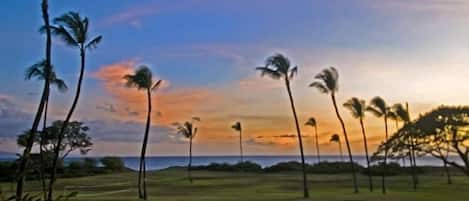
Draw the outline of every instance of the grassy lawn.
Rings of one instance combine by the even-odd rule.
[[[166,170],[148,174],[148,182],[149,200],[180,201],[198,200],[203,201],[210,200],[217,201],[228,200],[237,201],[241,200],[266,201],[279,201],[302,200],[301,181],[300,173],[264,174],[219,172],[194,171],[195,178],[194,183],[190,185],[185,176],[187,172],[180,170]],[[409,176],[397,176],[388,178],[388,194],[382,196],[380,186],[380,177],[374,177],[375,192],[369,193],[366,177],[360,176],[360,194],[352,194],[351,176],[343,175],[309,175],[309,181],[311,198],[308,200],[335,201],[421,201],[469,201],[469,179],[464,176],[455,176],[453,185],[446,185],[446,177],[438,175],[430,175],[420,176],[420,185],[418,191],[414,192],[411,187],[411,181]],[[125,201],[136,200],[137,191],[136,186],[136,173],[124,173],[68,179],[60,179],[56,186],[58,193],[78,191],[78,196],[72,200],[113,201],[120,200]],[[27,192],[40,191],[38,182],[29,182]],[[0,185],[4,191],[11,191],[11,186],[7,182]]]

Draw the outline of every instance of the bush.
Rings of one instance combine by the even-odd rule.
[[[372,165],[370,168],[371,172],[370,170],[371,175],[378,176],[384,175],[389,176],[394,176],[402,173],[406,173],[408,171],[406,170],[399,165],[401,164],[394,162],[390,162],[392,163],[387,163],[385,167],[384,163],[380,163],[376,165]],[[365,168],[362,174],[366,174],[368,173]]]
[[[329,174],[348,173],[352,173],[352,168],[350,162],[330,162],[324,161],[326,162],[322,162],[315,164],[308,169],[307,170],[308,173]],[[357,163],[354,163],[355,168],[355,172],[361,172],[363,169],[363,167]]]
[[[302,165],[300,162],[294,161],[290,161],[288,162],[281,162],[276,164],[269,167],[264,168],[264,171],[267,172],[273,172],[292,171],[302,171]],[[310,168],[310,165],[305,163],[307,170],[309,166]]]
[[[239,172],[241,171],[246,172],[262,172],[262,167],[259,165],[255,163],[248,161],[240,163],[239,163],[232,165],[233,164],[223,163],[209,163],[211,164],[205,166],[203,165],[199,166],[195,166],[190,169],[194,170],[199,170],[218,171]]]
[[[101,162],[106,170],[109,170],[114,172],[118,172],[126,170],[125,164],[121,158],[117,157],[108,156],[101,159]]]

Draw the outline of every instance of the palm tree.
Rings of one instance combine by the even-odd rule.
[[[406,124],[410,123],[410,115],[408,110],[408,106],[407,103],[405,108],[402,104],[398,103],[399,104],[394,104],[391,109],[392,113],[393,114],[394,114],[396,122],[397,121],[403,121],[405,125]],[[411,167],[412,171],[412,175],[413,187],[415,191],[417,188],[417,180],[416,172],[415,155],[413,143],[413,139],[412,135],[409,135],[410,147],[410,151],[408,154]]]
[[[340,114],[337,106],[336,99],[335,95],[338,90],[338,80],[339,76],[338,71],[333,67],[325,69],[314,77],[315,79],[320,80],[314,82],[309,85],[311,87],[317,88],[320,92],[326,94],[330,94],[335,111],[337,117],[341,125],[344,137],[346,142],[350,163],[352,168],[352,172],[354,187],[354,192],[358,194],[358,187],[354,163],[350,145],[347,133],[344,122]]]
[[[375,116],[379,118],[383,117],[384,121],[385,131],[385,143],[388,139],[388,118],[390,113],[390,109],[387,105],[385,101],[381,97],[377,96],[378,97],[375,97],[371,100],[369,106],[365,109],[368,111],[375,115]],[[385,194],[386,192],[385,178],[386,172],[387,166],[386,168],[387,162],[387,155],[388,149],[386,144],[385,146],[384,157],[383,162],[384,170],[382,176],[382,193]]]
[[[340,155],[341,161],[343,161],[343,155],[341,142],[340,137],[338,134],[333,134],[330,139],[330,142],[333,142],[338,143]]]
[[[148,108],[147,113],[147,118],[146,122],[145,131],[142,147],[140,159],[140,165],[139,169],[138,182],[139,198],[147,199],[146,182],[146,172],[145,161],[146,149],[148,141],[151,121],[152,101],[151,103],[152,98],[151,97],[152,91],[156,90],[161,84],[163,80],[154,81],[152,73],[150,69],[146,66],[141,66],[132,74],[130,74],[123,76],[126,81],[126,87],[133,87],[139,89],[137,90],[142,90],[146,91]],[[141,180],[143,176],[143,181]]]
[[[318,137],[317,126],[317,122],[315,118],[314,117],[310,117],[306,123],[305,121],[305,125],[308,126],[314,127],[315,131],[315,138],[316,146],[317,158],[318,164],[321,160],[320,159],[320,153]]]
[[[266,75],[270,77],[275,80],[284,80],[285,84],[290,101],[290,103],[292,110],[296,127],[299,142],[301,158],[302,163],[303,179],[303,194],[304,198],[308,198],[309,194],[307,184],[307,177],[305,167],[305,162],[303,149],[302,138],[301,132],[298,120],[290,86],[290,82],[294,77],[297,73],[298,66],[292,67],[288,58],[281,54],[275,54],[275,55],[268,57],[265,62],[265,66],[261,67],[255,68],[261,72],[261,77]]]
[[[24,179],[26,170],[26,166],[30,157],[30,153],[34,143],[35,136],[37,132],[42,115],[49,95],[50,86],[50,79],[44,79],[44,86],[41,97],[40,102],[35,115],[32,126],[31,131],[32,134],[30,136],[27,140],[27,144],[23,152],[19,165],[17,173],[17,184],[15,197],[16,201],[20,201],[23,197]],[[51,59],[51,49],[52,45],[51,38],[51,31],[49,27],[48,0],[42,0],[41,7],[42,13],[42,17],[46,28],[42,30],[46,33],[45,61],[45,66],[44,71],[45,77],[50,77]]]
[[[77,105],[80,95],[85,69],[85,60],[86,50],[90,50],[96,48],[100,42],[103,36],[98,36],[94,38],[90,39],[88,31],[89,23],[88,17],[82,18],[78,13],[74,12],[70,12],[54,19],[54,23],[58,25],[49,27],[55,35],[61,38],[66,45],[79,49],[81,61],[79,77],[74,99],[65,119],[60,132],[57,142],[58,145],[60,145],[64,135],[65,129],[68,125]],[[52,199],[53,183],[54,185],[56,174],[57,164],[59,157],[60,146],[56,146],[56,149],[54,151],[54,155],[53,164],[49,188],[48,200],[51,201]]]
[[[373,191],[373,187],[372,178],[370,167],[370,163],[368,151],[367,139],[364,124],[364,120],[366,108],[366,104],[365,100],[361,100],[355,97],[353,97],[343,104],[344,107],[350,110],[351,113],[354,118],[358,119],[360,124],[363,137],[364,146],[367,165],[367,169],[369,184],[369,189],[371,193]]]
[[[232,129],[234,129],[234,130],[239,132],[239,136],[240,152],[240,162],[243,163],[243,156],[242,139],[242,126],[240,122],[236,122],[236,123],[232,125]]]
[[[25,80],[30,80],[36,78],[39,80],[45,80],[47,76],[49,76],[49,81],[50,85],[54,85],[60,92],[65,92],[68,88],[64,81],[62,79],[58,78],[56,74],[53,69],[52,64],[49,69],[46,65],[46,61],[43,60],[31,66],[26,70],[25,75]],[[41,136],[39,147],[40,155],[40,173],[41,183],[43,190],[44,200],[48,199],[47,198],[47,192],[45,180],[45,163],[43,154],[44,136]],[[45,105],[44,111],[43,127],[42,131],[45,132],[47,125],[47,118],[49,99],[49,95],[47,95]],[[49,71],[48,75],[46,75],[46,71]]]
[[[196,121],[200,121],[200,118],[195,117],[194,119],[193,117],[191,122],[188,122],[188,121],[182,124],[178,123],[176,123],[176,128],[178,133],[183,135],[185,138],[189,139],[189,161],[187,170],[188,172],[188,178],[191,184],[193,181],[192,176],[191,176],[192,156],[192,145],[193,139],[196,135],[198,130],[198,128],[194,126],[194,120]]]

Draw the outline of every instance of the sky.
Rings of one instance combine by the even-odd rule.
[[[188,149],[187,140],[175,132],[173,123],[190,120],[194,116],[200,117],[199,132],[194,141],[194,155],[235,155],[239,153],[238,135],[230,126],[237,120],[243,124],[244,153],[248,155],[296,155],[299,151],[293,119],[285,87],[282,82],[261,77],[254,67],[263,65],[266,58],[277,53],[285,54],[300,71],[291,84],[303,134],[306,154],[315,155],[314,129],[302,125],[310,117],[317,118],[320,149],[323,154],[338,154],[337,145],[329,142],[330,136],[335,133],[342,134],[329,97],[308,86],[322,69],[333,66],[339,70],[339,88],[337,99],[350,136],[353,153],[362,155],[364,151],[359,122],[341,105],[351,97],[358,97],[367,101],[376,96],[381,96],[390,104],[408,102],[412,118],[441,105],[463,105],[469,102],[467,79],[469,75],[469,2],[462,0],[301,0],[247,0],[231,1],[209,0],[182,0],[58,1],[50,0],[50,17],[57,17],[69,11],[76,11],[90,19],[90,36],[102,35],[103,39],[96,49],[88,52],[83,90],[74,118],[90,127],[89,135],[93,138],[94,146],[89,155],[95,156],[112,155],[138,155],[143,137],[146,112],[145,92],[125,87],[123,77],[142,65],[150,66],[156,79],[163,79],[163,86],[153,93],[153,108],[148,155],[185,155]],[[0,121],[0,151],[17,152],[16,136],[30,127],[39,101],[43,82],[36,80],[24,81],[24,70],[44,57],[45,37],[37,31],[42,24],[40,1],[9,1],[2,2],[0,9],[0,23],[3,27],[0,33],[0,59],[3,63],[0,72]],[[79,66],[79,51],[67,45],[58,38],[53,38],[52,61],[58,75],[70,86],[67,94],[52,90],[50,114],[52,120],[63,119],[71,103],[77,82]],[[384,139],[384,121],[367,113],[365,120],[371,151]],[[395,123],[390,123],[389,130],[396,131]]]

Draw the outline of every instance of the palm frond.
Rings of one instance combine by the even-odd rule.
[[[343,106],[348,109],[349,109],[352,114],[353,117],[356,118],[363,118],[365,114],[366,108],[365,102],[366,101],[362,100],[357,99],[359,98],[353,97],[343,104]]]
[[[276,71],[283,76],[288,77],[288,74],[290,70],[290,63],[289,59],[285,56],[281,54],[278,53],[274,55],[267,58],[265,62],[265,66],[274,68],[275,70]]]
[[[231,126],[231,128],[237,131],[241,131],[242,127],[241,128],[241,123],[239,122],[237,122]]]
[[[389,108],[387,106],[385,100],[378,96],[376,97],[374,97],[370,102],[369,107],[367,107],[367,111],[368,111],[372,112],[375,116],[380,117],[387,114]]]
[[[95,37],[95,38],[88,42],[86,46],[84,47],[88,49],[93,49],[97,48],[97,45],[101,42],[102,38],[101,34],[100,36]]]
[[[293,79],[294,76],[298,74],[298,67],[296,66],[290,70],[288,78],[289,80]]]
[[[366,108],[366,111],[370,112],[377,117],[380,117],[384,115],[381,111],[377,110],[375,107],[369,106]]]
[[[65,81],[56,77],[55,73],[53,73],[53,77],[55,77],[51,79],[51,84],[55,86],[56,86],[56,87],[59,91],[63,93],[67,91],[68,90],[68,86],[66,85]]]
[[[158,89],[161,84],[162,84],[162,80],[158,80],[151,88],[152,91]]]
[[[56,27],[55,26],[51,26],[52,33],[57,36],[61,38],[66,44],[70,46],[75,47],[79,45],[79,43],[69,32],[64,26],[60,26]]]
[[[279,72],[274,70],[267,67],[258,67],[255,69],[261,71],[261,76],[265,76],[266,75],[270,77],[275,80],[278,80],[282,78],[282,76]]]
[[[45,70],[46,61],[44,60],[42,60],[32,65],[26,69],[25,74],[25,79],[28,80],[33,79],[31,78],[37,77],[37,78],[42,80],[45,79],[45,73],[44,68]]]
[[[310,117],[306,123],[304,124],[306,125],[314,127],[318,124],[317,123],[314,117]]]
[[[330,142],[340,142],[340,136],[337,134],[333,134],[330,139]]]
[[[313,87],[317,89],[322,93],[326,93],[325,94],[329,93],[329,89],[320,82],[316,81],[312,83],[308,86],[311,87]]]

